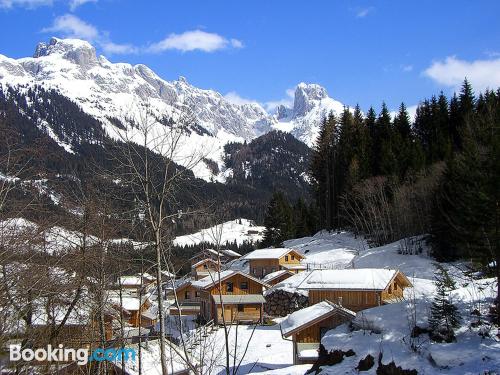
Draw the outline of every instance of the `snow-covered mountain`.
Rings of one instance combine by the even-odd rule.
[[[318,135],[322,119],[326,117],[331,112],[339,115],[343,109],[343,104],[329,97],[325,88],[315,84],[301,83],[297,85],[294,96],[293,109],[282,105],[278,107],[272,127],[279,130],[289,132],[297,138],[309,146],[313,145]]]
[[[83,40],[51,38],[49,43],[39,43],[32,57],[13,59],[0,55],[0,84],[26,88],[38,85],[48,89],[54,89],[78,104],[83,111],[101,121],[107,133],[112,137],[117,134],[117,122],[132,130],[132,120],[137,119],[146,104],[158,119],[171,118],[175,120],[187,113],[195,119],[196,125],[183,141],[177,162],[181,164],[194,149],[201,148],[205,158],[216,162],[222,172],[216,178],[223,180],[222,148],[226,143],[248,141],[275,129],[291,132],[294,136],[311,146],[315,140],[321,120],[329,111],[340,112],[342,104],[328,97],[326,90],[319,85],[300,83],[296,89],[293,108],[279,107],[276,114],[269,114],[257,103],[233,104],[217,91],[195,88],[182,77],[175,81],[165,81],[145,65],[132,65],[125,63],[112,63],[103,56],[97,56],[95,47]],[[208,180],[214,177],[208,165],[202,164],[192,168],[196,176]],[[55,139],[61,144],[69,149],[62,140]],[[50,124],[46,124],[47,132],[50,133]]]

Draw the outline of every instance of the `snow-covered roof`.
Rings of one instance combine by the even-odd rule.
[[[216,304],[221,304],[221,300],[222,298],[222,303],[227,304],[261,304],[266,302],[265,298],[259,294],[246,294],[244,295],[213,295],[213,299]]]
[[[273,272],[268,274],[264,277],[261,280],[267,283],[283,275],[287,274],[291,276],[293,275],[293,273],[285,269],[286,270],[281,270]]]
[[[141,285],[141,278],[138,276],[121,276],[120,279],[120,283],[125,286],[129,286],[134,285],[132,286],[137,286]]]
[[[217,262],[212,259],[208,258],[206,258],[197,262],[190,267],[195,268],[205,263],[210,262],[214,264],[217,264]]]
[[[124,310],[131,311],[138,311],[140,307],[140,302],[141,302],[139,298],[131,295],[125,291],[122,291],[121,304]],[[108,301],[114,306],[120,308],[120,296],[118,290],[109,290],[107,293]],[[142,298],[143,304],[146,300],[146,298]]]
[[[281,324],[282,333],[286,338],[298,330],[306,328],[336,313],[338,313],[348,317],[355,318],[356,313],[339,305],[333,303],[329,301],[323,301],[316,304],[294,312],[287,317]]]
[[[384,290],[392,279],[398,274],[399,270],[365,268],[367,269],[353,269],[331,270],[316,270],[310,273],[299,286],[299,289],[304,289],[308,290],[315,289],[330,289],[370,290]]]
[[[240,254],[235,251],[228,249],[224,249],[226,250],[221,250],[221,252],[222,252],[226,255],[232,257],[241,257],[241,254]]]
[[[307,268],[307,266],[303,264],[282,264],[281,266],[289,270],[306,270]]]
[[[251,252],[244,256],[244,259],[250,260],[255,259],[278,259],[293,251],[296,252],[294,249],[288,248],[267,248],[265,249],[255,250]],[[299,254],[301,257],[303,256]]]
[[[217,272],[197,281],[192,282],[192,285],[197,288],[205,289],[214,285],[219,282],[219,275],[221,281],[222,281],[237,274],[239,274],[260,284],[266,287],[269,287],[269,285],[262,281],[248,274],[244,273],[240,271],[232,270],[226,270],[219,273]]]

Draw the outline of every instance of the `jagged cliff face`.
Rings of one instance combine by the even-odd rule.
[[[342,104],[328,97],[326,90],[319,85],[300,83],[296,89],[293,108],[279,107],[276,114],[269,114],[257,103],[239,105],[229,102],[217,91],[200,89],[191,85],[182,77],[175,81],[165,81],[145,65],[132,65],[124,63],[112,63],[102,56],[96,56],[96,49],[83,40],[53,38],[47,43],[41,43],[37,46],[33,57],[14,60],[0,54],[0,83],[4,85],[23,87],[41,86],[47,89],[54,89],[79,105],[83,111],[101,121],[106,132],[112,137],[116,130],[116,118],[128,128],[132,125],[131,119],[137,119],[146,104],[157,118],[171,118],[175,120],[188,113],[196,123],[190,134],[186,134],[180,160],[194,147],[204,146],[207,159],[214,161],[223,169],[222,148],[228,142],[249,141],[273,129],[287,131],[310,146],[314,143],[322,118],[332,111],[337,113],[342,110]],[[206,179],[216,178],[223,181],[223,174],[214,177],[212,169],[202,165],[192,170],[197,176]]]

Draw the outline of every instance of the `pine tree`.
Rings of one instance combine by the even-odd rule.
[[[264,221],[264,224],[266,228],[264,232],[264,237],[261,245],[264,247],[275,246],[280,246],[282,242],[293,237],[294,231],[293,224],[292,211],[290,206],[282,192],[275,192],[272,197],[269,203]]]
[[[382,108],[376,122],[377,134],[377,141],[380,142],[380,152],[378,156],[378,174],[385,175],[393,175],[397,170],[397,162],[393,147],[394,137],[394,133],[393,133],[391,116],[385,103],[382,103]]]
[[[435,264],[437,271],[435,278],[436,292],[431,308],[429,319],[429,326],[431,330],[431,337],[434,341],[443,342],[441,341],[450,342],[455,340],[453,329],[459,327],[460,323],[460,316],[457,308],[452,302],[450,296],[450,292],[456,288],[455,283],[448,273],[446,269],[439,264]]]
[[[313,149],[310,168],[313,181],[313,188],[320,215],[320,220],[322,227],[330,229],[334,226],[335,208],[335,187],[334,168],[337,159],[338,129],[337,119],[332,113],[327,118],[323,120],[316,144]]]

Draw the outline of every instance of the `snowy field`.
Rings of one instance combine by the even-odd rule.
[[[304,263],[308,264],[313,268],[348,268],[353,260],[359,252],[367,247],[366,243],[363,239],[355,238],[352,234],[345,232],[341,232],[333,234],[322,231],[313,236],[289,240],[284,242],[285,247],[296,249],[300,253],[306,257]]]
[[[255,226],[251,220],[245,219],[238,219],[226,222],[220,225],[216,225],[212,227],[203,229],[196,233],[177,237],[173,241],[175,246],[186,246],[195,245],[204,242],[214,244],[218,243],[222,245],[236,242],[239,246],[245,242],[255,243],[262,240],[265,227],[261,226]]]

